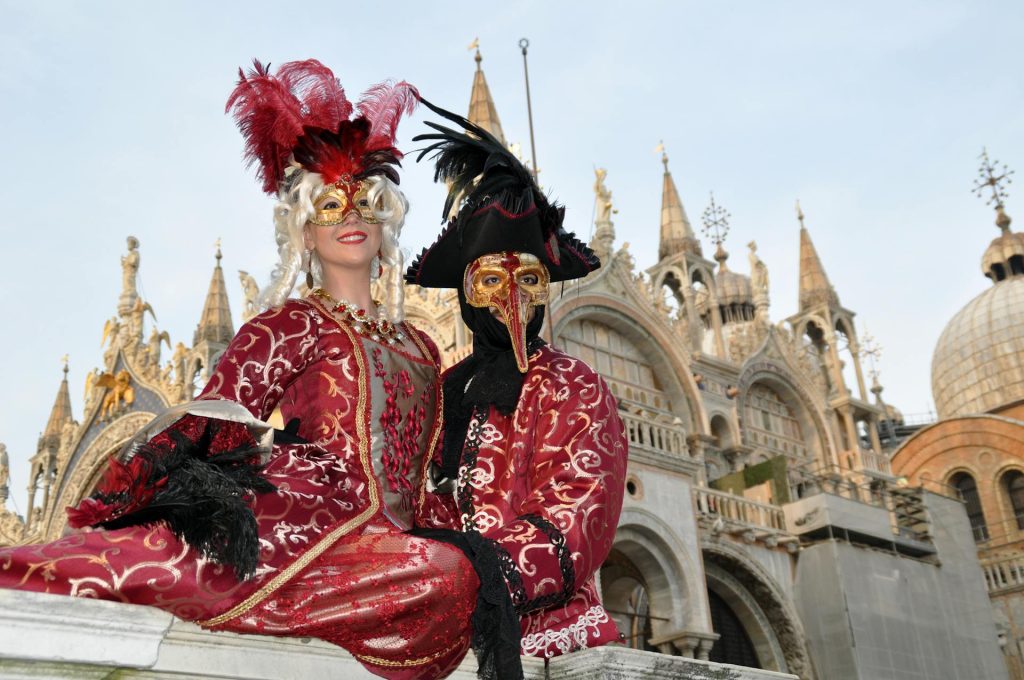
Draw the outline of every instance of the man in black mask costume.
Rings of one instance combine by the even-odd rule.
[[[409,268],[405,280],[420,286],[457,288],[463,320],[473,332],[473,354],[444,374],[444,441],[440,458],[430,462],[424,514],[416,531],[458,545],[470,557],[482,584],[474,620],[474,645],[484,678],[522,678],[519,653],[547,657],[619,639],[618,631],[601,604],[594,577],[611,548],[622,502],[627,446],[615,399],[600,376],[583,362],[546,344],[540,335],[551,283],[583,277],[601,265],[594,252],[562,228],[564,209],[547,201],[530,172],[491,135],[461,117],[422,101],[425,106],[464,129],[454,130],[428,121],[434,132],[414,138],[431,142],[418,158],[430,155],[436,164],[435,180],[447,181],[450,192],[443,211],[449,225]]]

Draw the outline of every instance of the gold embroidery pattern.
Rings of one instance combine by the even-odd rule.
[[[353,348],[353,355],[357,362],[359,371],[356,425],[361,431],[358,436],[360,461],[369,482],[370,505],[361,513],[333,530],[257,591],[240,603],[223,614],[204,621],[198,622],[200,626],[209,627],[217,626],[242,615],[248,612],[289,581],[355,527],[360,526],[378,512],[380,504],[378,488],[369,455],[369,441],[370,437],[367,406],[367,399],[369,375],[367,371],[366,360],[361,344],[350,329],[339,323],[339,327],[345,332]]]
[[[433,364],[438,375],[436,383],[435,392],[437,399],[433,428],[428,447],[423,453],[420,483],[419,506],[422,507],[425,501],[426,487],[425,481],[427,478],[428,472],[440,435],[443,430],[443,414],[444,410],[443,395],[443,388],[441,390],[440,367],[420,336],[418,329],[409,326],[407,333],[424,357]]]
[[[397,661],[366,655],[353,654],[353,656],[362,662],[368,663],[380,667],[409,667],[423,665],[449,654],[467,641],[461,639],[445,648],[428,656],[417,658]]]

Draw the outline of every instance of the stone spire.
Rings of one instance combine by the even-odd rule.
[[[67,359],[65,355],[63,369],[64,375],[60,386],[45,429],[39,438],[35,455],[30,460],[30,482],[28,488],[28,512],[27,519],[30,526],[36,522],[41,513],[49,505],[51,485],[56,476],[57,457],[60,446],[62,430],[67,423],[73,422],[67,376],[68,370]],[[36,507],[36,491],[42,491],[41,506]]]
[[[234,334],[233,326],[227,293],[221,263],[222,255],[218,238],[216,253],[216,265],[210,283],[201,318],[194,335],[193,345],[198,347],[202,341],[227,345],[230,341]]]
[[[804,216],[797,201],[797,214],[800,225],[800,266],[799,289],[799,311],[807,311],[822,304],[839,305],[838,297],[828,279],[809,234],[804,224]]]
[[[57,395],[44,431],[40,438],[39,449],[51,449],[55,452],[59,445],[62,430],[65,424],[73,419],[68,383],[68,364],[65,356],[63,371],[63,378],[59,387]]]
[[[694,234],[677,191],[674,181],[668,167],[668,156],[662,149],[662,161],[664,168],[660,232],[659,260],[683,252],[690,252],[701,255],[701,246]]]
[[[506,143],[498,115],[484,74],[481,67],[482,58],[478,47],[475,54],[475,60],[477,67],[474,77],[468,114],[468,120],[486,130],[504,144]]]

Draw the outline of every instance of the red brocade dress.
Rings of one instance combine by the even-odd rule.
[[[262,422],[278,407],[285,422],[299,418],[298,436],[310,442],[274,446],[260,475],[277,488],[250,498],[257,525],[260,555],[254,576],[241,582],[232,568],[208,559],[159,524],[73,534],[48,544],[0,549],[0,587],[153,605],[212,630],[321,638],[346,648],[375,674],[394,679],[442,677],[459,663],[469,646],[470,623],[479,583],[471,565],[458,548],[403,533],[414,524],[436,526],[421,481],[440,440],[438,354],[428,337],[408,327],[405,332],[419,350],[418,355],[362,337],[314,298],[290,301],[247,322],[231,342],[196,404],[216,399],[233,401]],[[233,420],[218,420],[209,447],[211,453],[256,441],[249,426]],[[211,418],[188,413],[170,427],[194,441],[210,433]],[[96,514],[90,524],[121,512],[125,508],[90,507],[87,499],[78,511]],[[166,430],[149,441],[160,445],[172,439]]]

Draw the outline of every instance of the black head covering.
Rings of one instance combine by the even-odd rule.
[[[459,209],[432,246],[423,250],[406,272],[406,281],[423,287],[462,288],[465,267],[482,255],[510,251],[532,253],[548,268],[551,283],[582,277],[600,266],[600,261],[592,250],[563,228],[564,207],[550,203],[537,185],[531,172],[492,135],[464,118],[420,99],[429,109],[462,127],[465,133],[431,122],[425,123],[436,132],[416,136],[413,141],[430,141],[430,145],[419,153],[417,161],[429,155],[435,162],[435,180],[448,182],[449,190],[442,218],[447,218],[458,201]]]

